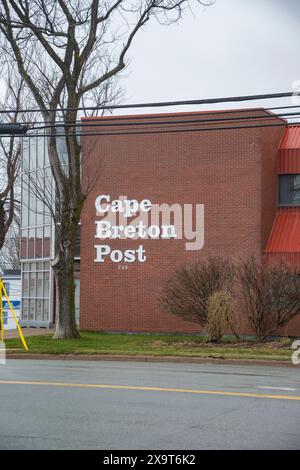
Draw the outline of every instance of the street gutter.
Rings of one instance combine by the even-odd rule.
[[[263,365],[291,367],[297,368],[290,362],[292,361],[260,359],[240,359],[212,357],[198,357],[176,356],[123,355],[110,355],[88,354],[48,354],[26,353],[7,353],[6,357],[10,360],[12,359],[43,360],[66,360],[89,361],[110,361],[143,362],[153,362],[176,363],[184,363],[201,364],[206,363],[225,364],[248,365]]]

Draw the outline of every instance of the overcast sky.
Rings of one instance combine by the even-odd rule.
[[[254,94],[292,91],[292,82],[300,79],[300,0],[216,0],[214,5],[207,7],[198,6],[193,8],[193,14],[189,14],[178,24],[165,27],[152,21],[137,37],[130,52],[131,63],[120,82],[126,91],[125,101],[129,103],[138,102],[195,99]],[[170,108],[169,110],[209,109],[208,106]],[[283,101],[264,102],[265,106],[287,104],[289,100]],[[263,104],[253,101],[249,106]],[[213,108],[220,108],[219,104]]]

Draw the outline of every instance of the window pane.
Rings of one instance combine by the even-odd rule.
[[[28,258],[34,258],[35,256],[34,250],[35,238],[35,229],[30,229],[29,232],[29,236],[28,253]]]
[[[50,168],[46,168],[44,174],[44,186],[46,189],[45,195],[44,214],[44,224],[50,224],[51,220],[51,216],[49,208],[49,206],[52,206],[53,186],[53,182],[51,170]]]
[[[43,168],[44,166],[44,143],[45,139],[42,137],[38,137],[37,140],[37,168]]]
[[[37,262],[36,264],[36,268],[38,271],[42,271],[43,269],[43,262]]]
[[[48,298],[49,298],[49,272],[44,272],[44,280],[43,293],[43,297]]]
[[[38,300],[40,299],[36,300],[36,320],[38,321],[42,321],[43,319],[42,309],[43,305],[43,300]]]
[[[48,258],[50,257],[50,227],[48,226],[44,228],[44,250],[43,257]]]
[[[28,297],[29,295],[29,273],[23,273],[22,293],[23,298],[24,297]]]
[[[28,227],[28,177],[25,173],[22,177],[22,205],[21,210],[22,214],[21,221],[21,226],[24,227]]]
[[[36,286],[37,290],[36,293],[36,297],[42,297],[43,295],[43,273],[41,272],[37,272],[37,281]]]
[[[300,204],[300,175],[280,175],[279,180],[279,203],[289,205],[296,205]]]
[[[36,167],[36,139],[35,137],[31,137],[29,140],[31,141],[29,142],[30,148],[30,170],[35,169]]]
[[[37,228],[36,231],[36,258],[41,258],[43,254],[42,248],[43,236],[43,228]]]
[[[37,194],[36,197],[36,223],[37,225],[41,225],[43,224],[44,216],[44,204],[42,199],[41,198],[41,194]],[[41,170],[40,169],[37,173],[37,183],[40,187],[41,186],[44,184],[43,181],[43,171]]]
[[[33,226],[36,225],[36,220],[37,208],[36,206],[37,200],[35,192],[36,179],[33,173],[32,175],[32,172],[29,178],[29,226]]]
[[[44,262],[43,265],[43,269],[45,270],[49,270],[50,268],[50,263],[48,262]]]
[[[35,262],[31,262],[30,264],[29,262],[29,270],[31,271],[35,271],[36,269],[36,263]]]
[[[29,284],[29,297],[36,297],[36,273],[34,272],[35,273],[30,273]]]
[[[49,161],[48,150],[47,140],[45,140],[44,151],[44,165],[45,167],[49,165]]]
[[[26,299],[22,299],[22,312],[21,317],[22,319],[27,320],[28,318],[28,300]]]
[[[43,320],[45,321],[49,321],[49,300],[44,300],[43,303],[44,306],[43,311]]]
[[[28,258],[28,230],[22,230],[21,234],[21,244],[20,257],[25,259]]]
[[[28,171],[29,167],[29,139],[28,137],[24,137],[22,140],[22,157],[23,171]]]
[[[31,300],[33,299],[29,300],[29,320],[34,320],[35,318],[35,300]]]

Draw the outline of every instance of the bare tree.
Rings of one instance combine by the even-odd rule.
[[[41,112],[49,133],[48,148],[50,163],[58,194],[60,210],[60,224],[56,256],[52,263],[58,292],[59,306],[57,317],[55,338],[75,337],[79,335],[75,321],[74,272],[74,253],[77,227],[86,195],[81,176],[80,144],[76,135],[76,124],[78,116],[78,107],[92,97],[90,93],[98,93],[105,88],[112,90],[116,76],[125,68],[125,59],[134,39],[139,31],[152,19],[167,24],[178,21],[186,8],[191,6],[192,0],[147,0],[143,1],[129,0],[86,0],[39,0],[29,1],[1,0],[0,19],[0,33],[2,33],[2,60],[16,61],[20,73],[31,92]],[[68,172],[63,170],[58,151],[55,126],[58,117],[64,121],[68,156]],[[213,2],[194,0],[204,6]]]
[[[11,226],[6,235],[5,242],[0,252],[0,270],[4,271],[7,269],[20,269],[20,228],[18,220],[14,216],[14,220]]]
[[[19,137],[13,135],[8,136],[4,136],[0,138],[0,248],[2,257],[2,261],[7,260],[15,241],[18,236],[19,220],[20,198],[19,172],[20,168],[20,154],[21,150]],[[24,115],[20,112],[22,107],[27,100],[27,93],[24,84],[24,80],[14,73],[13,68],[7,67],[4,82],[6,92],[0,105],[0,109],[8,111],[2,115],[1,123],[12,124],[16,124],[24,119]],[[8,234],[11,241],[5,240]],[[16,260],[14,259],[14,265]]]
[[[247,308],[247,313],[250,325],[256,336],[257,341],[263,341],[266,337],[275,333],[278,329],[286,324],[297,315],[300,315],[300,281],[298,273],[296,269],[282,262],[275,264],[260,263],[252,257],[244,262],[240,268],[240,280]]]

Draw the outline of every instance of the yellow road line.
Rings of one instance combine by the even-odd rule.
[[[119,390],[146,391],[170,392],[181,393],[186,393],[200,395],[208,395],[231,396],[254,398],[281,399],[286,400],[300,401],[300,396],[267,394],[249,393],[220,391],[214,390],[203,390],[191,389],[173,388],[155,387],[139,386],[117,385],[98,384],[78,383],[53,382],[37,381],[18,381],[0,380],[0,384],[17,385],[34,385],[60,387],[79,388],[104,389],[110,390],[114,389]]]

